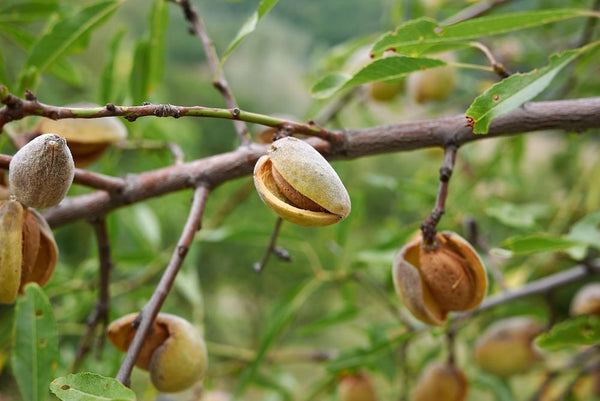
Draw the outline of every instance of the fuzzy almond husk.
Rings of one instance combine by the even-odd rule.
[[[411,401],[462,401],[466,400],[469,386],[468,381],[464,373],[454,365],[435,363],[428,366],[419,379],[411,398]]]
[[[527,372],[543,358],[539,349],[533,344],[533,340],[543,329],[542,325],[536,320],[528,317],[518,316],[499,320],[488,327],[477,341],[474,352],[474,360],[480,368],[489,373],[499,377],[508,377],[513,375]]]
[[[44,208],[56,205],[64,198],[73,180],[74,174],[74,163],[69,149],[65,140],[56,134],[44,134],[35,138],[20,149],[13,157],[9,166],[9,187],[12,194],[24,205],[36,208]]]
[[[177,316],[159,312],[152,331],[145,342],[136,363],[138,367],[149,371],[153,385],[161,392],[177,392],[189,387],[202,378],[206,370],[208,358],[204,341],[199,331],[187,321]],[[112,322],[108,328],[108,338],[119,350],[126,352],[130,345],[136,332],[133,323],[138,314],[134,313],[124,316]]]

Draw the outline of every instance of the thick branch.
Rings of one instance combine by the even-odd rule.
[[[330,159],[349,159],[378,154],[412,150],[430,147],[444,147],[451,143],[458,146],[476,140],[550,129],[580,132],[592,128],[600,128],[600,97],[582,99],[529,103],[494,120],[487,135],[474,135],[466,125],[464,115],[355,130],[333,131],[341,140],[332,144],[313,138],[309,142]],[[213,187],[228,181],[251,174],[257,159],[267,152],[267,145],[254,145],[187,163],[138,174],[132,174],[123,178],[126,184],[121,193],[110,196],[107,192],[99,191],[89,194],[67,198],[56,207],[46,210],[44,214],[51,226],[56,227],[76,220],[90,218],[125,205],[187,188],[192,188],[200,181],[207,181]]]
[[[116,379],[128,386],[131,373],[145,340],[152,329],[155,319],[170,290],[187,253],[194,237],[195,233],[199,230],[207,199],[210,191],[208,186],[202,183],[195,190],[192,204],[189,215],[176,248],[166,269],[152,296],[140,313],[136,321],[138,325],[136,333],[117,375]]]

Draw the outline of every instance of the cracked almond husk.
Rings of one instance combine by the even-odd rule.
[[[452,232],[441,232],[436,234],[434,244],[430,246],[423,246],[423,239],[420,234],[400,250],[396,256],[392,268],[392,274],[397,294],[412,314],[421,321],[431,325],[442,325],[446,322],[448,311],[466,311],[474,309],[482,302],[487,290],[487,277],[482,261],[469,243],[457,234]]]
[[[2,241],[0,245],[0,303],[10,303],[14,302],[18,294],[23,292],[23,287],[30,282],[36,282],[42,287],[49,281],[55,269],[58,259],[58,250],[51,229],[41,215],[33,209],[24,206],[16,200],[0,201],[0,237]]]
[[[285,220],[304,226],[323,226],[336,223],[347,217],[351,209],[351,203],[348,193],[336,172],[326,160],[314,148],[303,141],[292,137],[285,137],[272,143],[267,155],[261,157],[256,164],[254,171],[254,181],[257,191],[264,203]]]

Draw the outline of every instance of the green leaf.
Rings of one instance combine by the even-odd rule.
[[[374,81],[387,81],[398,80],[413,72],[434,68],[446,65],[444,61],[436,59],[426,58],[417,58],[405,56],[393,56],[379,59],[378,59],[367,65],[352,76],[340,74],[327,75],[311,88],[312,95],[318,98],[324,98],[330,96],[340,90]]]
[[[56,0],[40,0],[38,1],[21,2],[17,3],[9,4],[3,7],[0,7],[0,22],[15,23],[24,23],[46,18],[48,14],[59,11],[59,8]]]
[[[36,283],[30,283],[25,288],[25,295],[18,298],[16,306],[13,339],[13,352],[11,360],[12,369],[23,399],[29,401],[45,401],[48,395],[48,387],[58,363],[58,336],[57,327],[49,301],[42,289]]]
[[[39,38],[31,50],[28,58],[25,63],[24,70],[28,70],[31,67],[36,67],[40,74],[45,72],[54,63],[68,52],[73,46],[78,44],[80,40],[108,19],[113,12],[120,6],[122,0],[109,0],[96,3],[84,8],[72,15],[70,15],[56,23],[51,30]],[[20,84],[21,91],[25,89],[23,79]]]
[[[242,26],[238,32],[236,36],[228,46],[226,50],[221,59],[221,64],[223,64],[226,59],[241,42],[247,36],[255,30],[257,25],[264,16],[270,11],[273,6],[275,6],[278,0],[262,0],[258,6],[257,9],[246,22]]]
[[[132,390],[128,388],[114,378],[106,377],[94,373],[84,372],[83,373],[73,374],[55,379],[50,385],[50,390],[60,399],[64,401],[135,401],[136,397]]]
[[[319,331],[331,326],[346,322],[354,318],[359,315],[360,310],[353,306],[348,306],[344,308],[324,316],[324,317],[311,324],[304,326],[297,331],[298,335],[305,335],[310,333]]]
[[[496,401],[516,401],[511,388],[506,381],[500,379],[496,377],[479,372],[471,378],[471,382],[474,387],[482,389],[482,390],[491,392],[493,394]]]
[[[314,293],[321,286],[321,281],[313,279],[301,284],[278,304],[270,315],[260,339],[259,347],[255,358],[249,366],[245,368],[238,382],[235,392],[236,399],[242,396],[246,388],[254,379],[260,365],[267,354],[268,350],[273,346],[284,330],[292,321],[298,311],[304,304],[308,297]]]
[[[51,66],[49,71],[51,75],[60,80],[70,85],[75,86],[81,86],[83,82],[80,72],[76,69],[74,64],[67,62],[67,60],[59,60]]]
[[[388,338],[373,342],[369,347],[351,349],[342,352],[335,358],[326,363],[326,368],[332,372],[337,372],[345,370],[357,370],[364,366],[371,364],[377,358],[383,355],[388,355],[392,349],[397,349],[398,346],[412,337],[414,333],[406,332],[391,338]]]
[[[559,72],[563,68],[581,54],[582,49],[573,49],[558,55],[551,55],[549,66],[523,74],[514,74],[491,87],[475,99],[465,114],[468,119],[473,121],[473,134],[486,134],[493,119],[517,108],[526,102],[532,99],[545,89]]]
[[[117,80],[117,72],[115,65],[119,50],[120,45],[125,33],[125,29],[121,27],[113,36],[110,41],[108,48],[108,59],[101,73],[100,92],[100,100],[103,105],[110,102],[117,103],[121,103],[116,99],[115,90],[115,83]]]
[[[518,255],[543,252],[548,252],[563,251],[578,244],[577,242],[559,237],[554,237],[544,234],[528,234],[530,235],[517,236],[509,238],[503,241],[501,245],[513,253]]]
[[[54,65],[50,67],[50,73],[58,79],[71,85],[76,86],[80,86],[82,83],[82,79],[80,73],[75,69],[74,65],[65,60],[58,60]],[[32,47],[36,40],[35,36],[24,30],[10,25],[0,23],[0,31],[3,33],[26,51]],[[38,72],[36,68],[31,68],[30,71],[35,71],[34,76],[28,76],[25,71],[22,72],[20,77],[23,87],[30,87],[31,84],[24,84],[26,83],[35,82],[37,79]]]
[[[568,250],[568,252],[574,259],[583,259],[589,246],[600,250],[600,210],[587,215],[575,223],[571,228],[568,234],[564,238],[568,240],[577,241],[579,245]]]
[[[591,345],[600,342],[600,317],[593,315],[583,315],[559,323],[554,325],[551,330],[538,336],[535,341],[538,346],[550,350],[554,350],[562,348],[566,346],[583,345]]]
[[[590,11],[579,9],[552,9],[537,11],[513,13],[475,18],[449,26],[441,26],[434,20],[427,18],[422,18],[409,21],[399,26],[395,32],[386,34],[373,45],[371,51],[374,55],[379,56],[389,49],[393,49],[397,52],[403,54],[417,55],[432,51],[432,46],[452,42],[471,40],[479,37],[495,35],[578,17],[590,16]]]
[[[5,65],[4,56],[2,52],[0,52],[0,82],[4,85],[9,85],[8,79],[8,75],[6,73]]]
[[[140,40],[136,45],[134,53],[134,61],[130,75],[130,91],[134,104],[140,104],[146,100],[149,78],[149,43],[145,40]]]
[[[148,88],[148,92],[151,92],[156,84],[160,82],[163,76],[164,72],[165,46],[165,34],[169,23],[168,4],[166,0],[155,0],[150,15],[150,32],[148,56],[149,69]]]
[[[536,225],[536,221],[549,215],[551,211],[550,205],[532,203],[519,205],[507,202],[498,201],[485,208],[485,212],[487,215],[495,218],[502,223],[510,227],[531,229]]]

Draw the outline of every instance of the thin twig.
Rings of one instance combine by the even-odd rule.
[[[572,383],[573,384],[584,374],[589,372],[589,366],[581,367],[587,364],[594,356],[598,355],[600,345],[595,345],[584,349],[573,356],[559,369],[553,369],[546,372],[546,376],[534,394],[529,399],[529,401],[538,401],[552,382],[560,376],[560,374],[570,369],[576,368],[580,368],[578,373]],[[571,386],[567,386],[566,392],[573,389]],[[562,399],[561,397],[556,399]]]
[[[123,117],[132,123],[138,118],[150,116],[163,118],[168,117],[178,118],[183,117],[195,117],[216,118],[249,122],[277,128],[284,128],[290,132],[319,137],[334,144],[342,139],[341,134],[322,128],[315,124],[307,124],[250,112],[244,111],[236,107],[226,109],[210,107],[196,106],[187,107],[168,104],[157,104],[145,103],[140,106],[121,106],[109,104],[103,107],[62,107],[49,105],[42,103],[32,95],[22,99],[11,94],[5,86],[0,86],[0,102],[5,105],[0,110],[0,131],[5,123],[22,119],[27,116],[43,116],[51,119],[78,118],[99,118],[111,116]]]
[[[209,66],[214,75],[213,86],[220,92],[229,108],[233,109],[237,109],[237,103],[225,77],[214,45],[206,30],[201,18],[199,17],[198,13],[190,3],[189,0],[171,0],[182,8],[185,16],[189,23],[189,32],[199,37],[205,52]],[[241,121],[235,120],[233,122],[241,144],[246,145],[250,143],[250,138],[248,133],[248,129],[245,123]]]
[[[441,25],[450,25],[470,19],[477,17],[489,11],[494,7],[498,5],[503,4],[509,0],[488,0],[478,2],[464,9],[452,16],[443,21]]]
[[[93,311],[88,319],[87,328],[80,341],[75,359],[71,369],[74,373],[78,370],[91,348],[91,343],[97,327],[101,322],[103,329],[100,337],[99,350],[104,343],[104,332],[108,324],[108,314],[110,298],[109,290],[110,278],[110,273],[114,264],[111,255],[110,239],[108,234],[106,220],[104,216],[91,222],[94,228],[98,248],[99,258],[99,285],[98,300]]]
[[[471,46],[481,50],[488,59],[494,72],[501,78],[506,78],[512,74],[505,68],[503,64],[498,62],[495,57],[492,53],[490,49],[482,43],[474,41],[470,43]]]
[[[281,260],[287,261],[291,261],[289,254],[284,250],[280,248],[276,247],[276,243],[277,239],[283,220],[281,217],[278,217],[275,223],[270,239],[269,243],[261,261],[254,263],[253,268],[258,273],[262,272],[268,261],[271,255],[274,254]]]
[[[153,326],[155,319],[171,288],[192,242],[195,234],[200,228],[202,218],[210,190],[208,185],[204,183],[200,183],[195,190],[191,208],[188,217],[177,245],[172,255],[171,259],[162,276],[152,296],[139,313],[138,320],[136,318],[137,330],[128,351],[116,377],[117,380],[126,385],[129,385],[130,377],[133,367],[145,340],[149,334]]]
[[[423,234],[423,242],[425,246],[435,246],[436,227],[445,211],[445,205],[447,197],[449,183],[455,163],[458,146],[452,144],[445,147],[444,161],[439,171],[439,177],[440,183],[438,189],[435,205],[430,215],[421,225],[421,230]]]
[[[467,318],[493,308],[513,301],[519,299],[532,296],[543,295],[563,286],[589,278],[592,276],[600,273],[600,259],[596,259],[587,264],[581,264],[564,271],[539,279],[514,290],[487,297],[478,308],[472,311],[454,314],[457,323]]]

